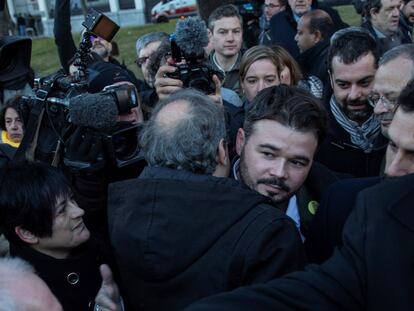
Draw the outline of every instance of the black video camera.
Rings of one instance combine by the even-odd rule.
[[[23,101],[23,110],[28,117],[25,134],[15,158],[44,162],[57,166],[61,163],[65,150],[65,144],[67,140],[77,127],[86,125],[73,123],[71,116],[71,101],[76,98],[81,98],[88,95],[87,91],[88,83],[86,75],[86,66],[91,47],[90,35],[96,35],[110,41],[120,27],[104,15],[92,9],[83,23],[86,29],[76,55],[75,63],[78,67],[78,74],[73,77],[65,75],[61,72],[35,81],[34,96],[25,97]],[[96,135],[101,136],[105,144],[105,160],[109,160],[118,167],[127,165],[138,160],[138,149],[137,136],[138,126],[130,123],[113,126],[105,130],[95,129]],[[122,85],[107,88],[96,96],[105,95],[116,107],[118,114],[126,113],[139,105],[139,99],[135,87]],[[6,73],[20,68],[17,60],[10,56],[7,60],[7,64],[0,63],[0,69],[7,68]],[[131,146],[124,145],[127,140],[137,144]],[[30,52],[26,56],[30,62]],[[24,45],[23,50],[28,49]]]
[[[178,63],[176,71],[172,73],[167,74],[168,77],[181,80],[184,88],[194,88],[208,95],[210,94],[214,94],[217,89],[213,80],[213,75],[221,77],[221,73],[211,68],[211,66],[205,62],[204,55],[185,55],[176,42],[174,34],[170,36],[171,50],[171,55],[175,62]]]

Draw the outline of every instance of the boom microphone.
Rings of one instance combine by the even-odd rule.
[[[103,129],[115,126],[117,122],[118,111],[117,104],[114,98],[110,95],[97,93],[93,94],[86,93],[77,96],[70,99],[69,104],[69,116],[72,123],[79,126],[90,127],[96,129]]]
[[[181,50],[185,58],[200,58],[204,57],[204,48],[208,45],[209,41],[207,29],[205,22],[200,19],[196,17],[189,17],[183,20],[179,20],[176,25],[175,39],[177,44]]]

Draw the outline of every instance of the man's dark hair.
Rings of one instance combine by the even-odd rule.
[[[369,17],[371,9],[374,9],[374,12],[377,13],[379,12],[382,7],[382,0],[367,0],[365,5],[365,9],[368,14]]]
[[[226,130],[223,109],[213,102],[209,97],[202,93],[193,89],[185,89],[175,93],[160,101],[154,110],[150,120],[145,124],[140,136],[140,141],[145,158],[150,165],[155,166],[167,167],[175,169],[181,169],[196,173],[209,174],[213,173],[217,165],[217,153],[220,142],[222,139],[226,140]],[[163,109],[170,104],[182,102],[186,109],[182,116],[168,122],[163,122],[158,116]]]
[[[308,26],[310,33],[314,33],[318,30],[320,32],[323,39],[328,39],[332,35],[334,28],[334,27],[332,19],[329,14],[322,10],[316,9],[318,10],[313,10],[304,14],[302,17],[303,19],[305,16],[309,18],[309,22]]]
[[[214,25],[216,21],[226,17],[235,17],[239,19],[241,27],[242,25],[243,27],[243,19],[239,12],[238,8],[234,5],[230,4],[226,5],[223,5],[216,8],[210,15],[208,19],[208,27],[212,33],[214,29]]]
[[[38,237],[44,237],[51,236],[54,216],[57,202],[60,197],[69,197],[71,193],[69,184],[62,172],[55,168],[39,163],[33,163],[22,162],[18,163],[10,163],[1,169],[0,174],[0,229],[11,243],[25,244],[15,233],[15,227],[20,226]]]
[[[283,125],[302,132],[306,132],[310,131],[314,132],[318,140],[319,146],[325,137],[328,129],[327,112],[319,100],[309,93],[295,86],[280,85],[274,86],[264,89],[257,94],[246,113],[243,127],[246,141],[254,131],[254,124],[259,121],[264,120],[271,120],[279,122]]]
[[[5,116],[7,109],[12,108],[15,110],[23,123],[24,125],[26,120],[24,120],[25,115],[23,107],[22,100],[21,96],[17,96],[8,100],[5,105],[4,105],[0,111],[0,127],[2,130],[6,130],[5,120]]]
[[[328,53],[328,68],[332,73],[332,61],[334,57],[339,57],[340,61],[345,64],[350,64],[354,63],[367,54],[372,53],[375,59],[375,65],[377,66],[379,54],[376,41],[368,31],[360,27],[351,27],[342,29],[333,34],[331,38],[331,42]]]
[[[403,90],[400,95],[398,100],[397,109],[401,109],[403,111],[407,113],[411,113],[414,112],[414,80],[411,80]]]

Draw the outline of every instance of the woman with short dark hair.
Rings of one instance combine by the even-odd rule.
[[[83,221],[84,212],[75,202],[68,182],[62,172],[57,169],[38,163],[10,163],[0,171],[0,228],[10,243],[10,255],[20,257],[32,264],[39,275],[46,283],[61,303],[65,311],[92,310],[95,298],[101,288],[101,281],[100,266],[106,259],[95,241],[90,240],[90,233]]]

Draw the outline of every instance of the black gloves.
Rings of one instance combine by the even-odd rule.
[[[72,172],[93,173],[103,169],[105,165],[103,151],[102,134],[87,128],[78,127],[66,142],[66,146],[64,158],[64,163]]]

